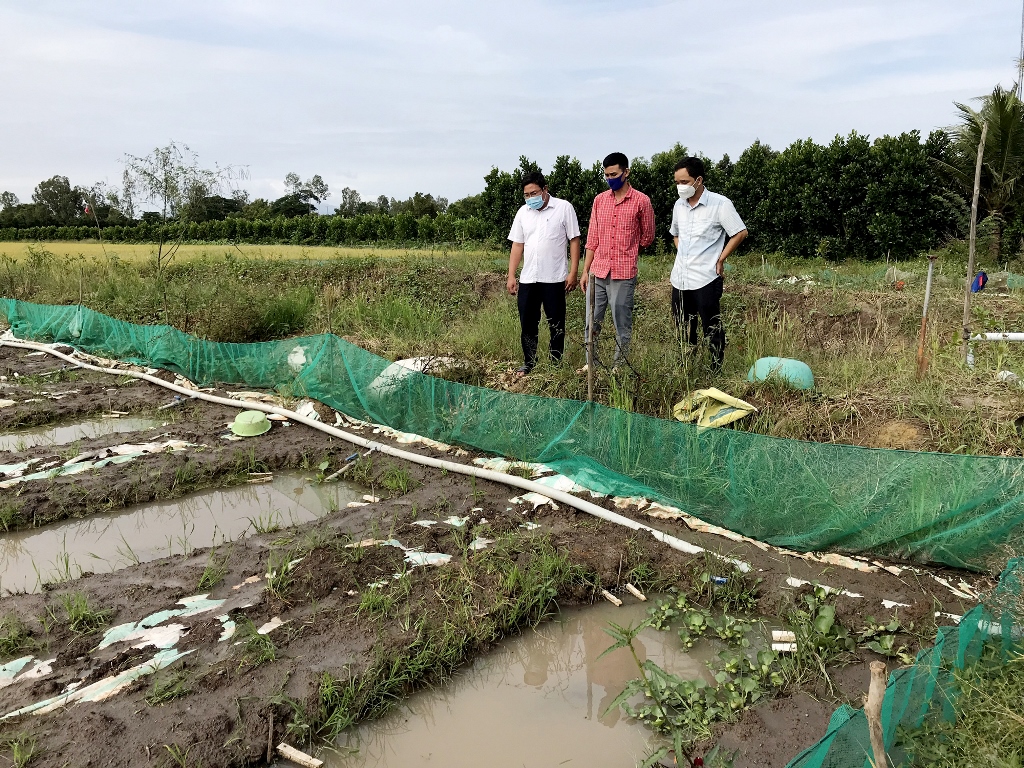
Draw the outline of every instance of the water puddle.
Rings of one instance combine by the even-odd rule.
[[[318,485],[305,475],[291,473],[277,476],[269,483],[202,492],[172,501],[147,504],[36,529],[0,534],[0,588],[7,591],[38,591],[42,582],[78,577],[83,572],[107,573],[138,562],[144,562],[237,539],[247,533],[311,521],[362,497],[366,490],[353,484],[337,483]]]
[[[449,768],[520,768],[524,766],[585,766],[589,768],[629,768],[643,761],[651,731],[615,711],[603,718],[599,716],[638,672],[627,648],[597,659],[614,641],[603,631],[610,621],[623,625],[641,621],[649,604],[601,605],[564,612],[561,617],[502,644],[464,669],[445,685],[415,694],[384,718],[364,725],[340,743],[338,754],[326,751],[319,756],[329,768],[397,768],[401,766],[445,766]],[[674,631],[644,630],[636,644],[640,660],[650,659],[683,678],[712,680],[705,664],[716,654],[710,643],[683,650]]]
[[[115,434],[160,428],[165,422],[151,418],[123,418],[117,418],[89,420],[73,424],[52,427],[27,429],[0,435],[0,451],[18,452],[41,445],[65,445],[81,440],[100,437]]]

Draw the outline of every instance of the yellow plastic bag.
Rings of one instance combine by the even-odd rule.
[[[685,422],[694,422],[703,427],[719,427],[739,420],[758,410],[745,401],[733,397],[715,388],[708,388],[695,391],[673,407],[673,415],[677,420]]]

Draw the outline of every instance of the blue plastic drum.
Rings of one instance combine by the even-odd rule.
[[[814,376],[809,366],[800,360],[776,357],[765,357],[757,360],[748,372],[747,380],[753,382],[762,382],[769,378],[774,377],[797,389],[806,390],[814,388]]]

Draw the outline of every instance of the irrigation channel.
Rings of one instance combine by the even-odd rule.
[[[314,477],[300,472],[274,476],[269,483],[203,491],[172,501],[144,504],[51,525],[44,528],[10,532],[0,535],[0,589],[10,592],[34,592],[44,585],[90,573],[107,573],[126,566],[191,552],[196,547],[213,547],[234,541],[245,534],[308,523],[352,502],[359,502],[366,489],[344,482],[324,486],[316,483]]]
[[[563,612],[549,622],[503,643],[471,664],[442,686],[415,694],[393,712],[346,735],[336,745],[337,752],[324,751],[321,756],[329,768],[398,768],[402,766],[447,766],[451,768],[519,768],[523,766],[587,766],[591,768],[627,768],[643,761],[651,733],[616,709],[601,717],[609,704],[638,673],[633,658],[625,648],[600,658],[611,642],[605,630],[609,623],[632,624],[645,619],[648,605],[634,602],[618,608],[606,603]],[[675,633],[647,630],[635,641],[640,661],[649,660],[681,678],[713,682],[707,664],[718,650],[708,641],[683,650]]]

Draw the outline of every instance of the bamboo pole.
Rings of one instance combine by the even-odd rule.
[[[870,665],[871,676],[868,696],[864,709],[865,715],[868,722],[870,738],[873,755],[873,763],[876,768],[886,768],[887,764],[881,721],[881,711],[886,683],[886,666],[884,662],[874,660]]]
[[[587,377],[588,401],[593,403],[594,364],[594,330],[596,298],[596,287],[594,284],[594,277],[591,273],[587,282],[588,292],[587,303],[588,307],[589,321],[587,328]]]
[[[926,334],[927,328],[928,309],[933,279],[934,265],[937,258],[936,254],[928,254],[929,264],[927,276],[922,318],[919,336],[919,341],[917,355],[917,379],[921,380],[926,372],[928,361],[925,355]]]
[[[969,241],[969,254],[966,279],[963,321],[963,332],[962,353],[966,364],[967,363],[970,337],[970,310],[971,290],[975,261],[976,234],[978,205],[981,173],[984,149],[987,133],[987,121],[982,124],[981,138],[978,146],[972,202]]]

